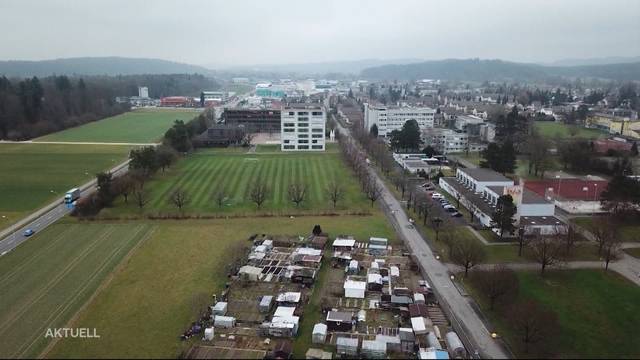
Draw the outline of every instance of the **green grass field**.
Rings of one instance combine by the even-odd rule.
[[[135,245],[152,232],[152,226],[147,224],[81,224],[58,223],[48,228],[0,259],[0,351],[0,357],[7,358],[21,357],[34,358],[42,351],[51,339],[45,337],[47,329],[63,327],[92,295],[103,281]]]
[[[635,247],[637,248],[629,248],[622,250],[629,255],[640,259],[640,247]]]
[[[545,137],[553,138],[558,136],[563,138],[567,137],[571,137],[570,129],[572,125],[567,125],[563,123],[555,122],[535,122],[534,125],[540,132]],[[576,127],[577,132],[576,136],[578,137],[594,139],[595,138],[605,137],[607,135],[603,132],[595,129],[588,129],[580,126]]]
[[[186,191],[191,199],[184,211],[191,214],[214,213],[241,214],[256,214],[257,207],[251,200],[249,195],[252,183],[258,179],[264,179],[270,190],[267,200],[262,207],[261,212],[274,213],[317,213],[334,209],[325,191],[328,184],[335,180],[345,188],[346,197],[338,203],[337,210],[368,211],[372,208],[337,152],[319,153],[263,153],[250,154],[225,152],[223,156],[215,150],[208,150],[190,155],[164,174],[158,173],[146,187],[151,192],[151,201],[145,208],[146,214],[174,214],[179,212],[169,201],[169,197],[173,190],[180,188]],[[307,185],[307,197],[298,210],[288,196],[288,186],[295,181],[301,181]],[[139,209],[131,199],[127,205],[120,198],[113,208],[104,210],[102,216],[139,214]],[[227,190],[228,198],[221,209],[212,198],[220,186]]]
[[[25,215],[52,200],[63,196],[64,192],[75,186],[79,186],[94,177],[96,173],[109,169],[126,159],[131,147],[107,145],[100,146],[92,145],[15,144],[0,144],[0,202],[0,229],[5,227],[17,221]]]
[[[640,242],[640,224],[635,224],[631,222],[622,223],[617,226],[618,232],[621,237],[623,242]],[[574,219],[577,224],[585,229],[589,230],[593,223],[593,217],[580,217]]]
[[[532,299],[557,314],[560,327],[557,332],[552,357],[565,358],[638,358],[640,354],[637,326],[640,320],[640,287],[634,285],[616,273],[595,270],[550,271],[543,279],[535,272],[518,272],[521,300]],[[522,352],[518,340],[510,330],[500,311],[488,313],[497,332],[504,336],[519,357],[527,357]],[[480,306],[487,309],[484,299],[479,299]]]
[[[134,143],[151,143],[159,140],[176,119],[188,121],[198,115],[198,111],[188,110],[162,109],[141,109],[89,123],[38,138],[33,141],[89,142]]]
[[[155,221],[156,229],[151,237],[147,239],[99,296],[82,312],[71,326],[97,328],[101,339],[65,339],[59,342],[47,356],[54,358],[100,358],[109,357],[140,358],[175,358],[190,344],[179,341],[178,337],[195,318],[192,301],[194,294],[219,294],[226,282],[225,267],[229,260],[230,252],[237,252],[242,244],[250,245],[247,239],[253,233],[307,235],[316,223],[333,238],[338,234],[353,234],[359,239],[365,240],[372,236],[388,237],[392,242],[397,242],[393,230],[378,210],[374,216],[353,216],[297,217],[293,219],[287,217],[216,220]],[[304,321],[299,336],[310,336]]]

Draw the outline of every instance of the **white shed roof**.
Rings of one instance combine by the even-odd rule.
[[[336,239],[335,239],[332,245],[332,246],[345,247],[351,247],[355,246],[355,239],[344,239],[338,238]]]
[[[281,293],[277,295],[276,301],[279,302],[289,302],[296,303],[300,301],[301,297],[301,293],[299,292],[284,292],[286,293]]]
[[[336,345],[339,346],[353,347],[357,348],[358,346],[358,338],[357,338],[338,337],[336,341]]]
[[[411,320],[412,327],[415,333],[417,334],[420,332],[425,332],[426,330],[426,325],[423,317],[412,317]]]
[[[273,316],[276,317],[282,317],[293,316],[295,311],[295,307],[292,307],[278,306],[275,311]]]
[[[382,284],[382,276],[379,274],[377,274],[371,273],[367,275],[367,282],[370,283],[375,283]]]
[[[360,281],[349,280],[345,280],[344,285],[344,289],[364,290],[366,289],[366,282]]]
[[[391,266],[390,269],[390,275],[393,276],[400,276],[400,272],[398,267],[396,266]]]
[[[226,311],[227,307],[227,302],[217,302],[212,308],[213,311]]]
[[[317,323],[319,324],[315,324],[313,330],[312,334],[319,334],[326,335],[327,333],[327,325],[322,323]]]

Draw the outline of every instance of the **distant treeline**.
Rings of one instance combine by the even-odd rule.
[[[204,89],[218,89],[218,83],[201,75],[130,75],[110,77],[104,76],[79,77],[53,76],[42,78],[16,79],[0,78],[0,139],[25,140],[129,111],[129,105],[115,103],[116,96],[137,96],[139,86],[147,86],[151,97],[159,97],[173,95],[197,95]]]

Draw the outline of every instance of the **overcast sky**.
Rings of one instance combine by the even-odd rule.
[[[480,57],[532,62],[543,62],[561,59],[640,55],[640,0],[521,0],[413,1],[395,0],[379,1],[317,0],[202,1],[66,0],[0,0],[0,58],[28,60],[89,56],[115,56],[157,58],[197,64],[282,64],[364,59],[393,59],[408,58],[431,59]]]

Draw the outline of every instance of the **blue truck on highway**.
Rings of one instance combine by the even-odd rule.
[[[64,197],[64,203],[67,204],[71,204],[80,197],[80,189],[78,188],[74,188],[68,191],[67,191]]]

